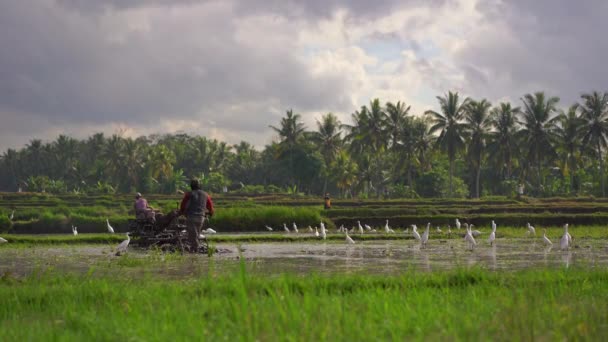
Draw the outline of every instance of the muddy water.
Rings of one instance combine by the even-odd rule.
[[[215,247],[229,250],[212,258],[202,255],[165,255],[131,248],[127,256],[115,257],[111,246],[85,246],[12,248],[6,245],[0,248],[0,274],[26,275],[35,272],[83,272],[114,273],[118,266],[123,274],[137,275],[154,274],[174,278],[197,276],[211,272],[215,274],[237,269],[243,265],[251,272],[268,275],[290,272],[299,274],[322,273],[359,273],[392,274],[413,270],[431,272],[464,267],[478,267],[494,270],[514,270],[530,268],[553,268],[583,266],[587,267],[608,268],[608,242],[601,240],[578,240],[576,246],[569,251],[560,251],[558,246],[547,248],[539,242],[524,239],[500,240],[496,246],[491,247],[482,243],[473,251],[467,250],[461,240],[438,241],[433,239],[426,248],[421,248],[419,244],[412,241],[370,241],[349,245],[338,243],[281,243],[219,244]]]

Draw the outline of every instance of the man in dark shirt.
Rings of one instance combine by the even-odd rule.
[[[180,206],[180,215],[186,215],[187,219],[186,223],[191,250],[190,251],[194,253],[198,252],[200,246],[199,241],[199,236],[206,216],[211,217],[214,213],[214,208],[210,195],[201,190],[199,179],[192,179],[190,185],[192,191],[185,193]]]

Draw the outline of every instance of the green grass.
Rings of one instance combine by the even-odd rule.
[[[0,329],[3,341],[44,340],[76,340],[99,341],[127,340],[144,341],[177,340],[343,341],[374,340],[486,340],[501,341],[524,340],[603,340],[608,337],[608,300],[608,271],[582,269],[496,273],[474,269],[431,274],[409,273],[397,276],[345,275],[327,276],[311,275],[304,277],[289,275],[262,277],[237,271],[220,276],[210,275],[195,279],[175,280],[159,279],[150,274],[140,279],[123,278],[120,269],[127,266],[116,267],[115,275],[97,275],[93,272],[86,276],[46,274],[19,280],[6,275],[0,279]]]

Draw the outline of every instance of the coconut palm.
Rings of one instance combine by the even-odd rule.
[[[385,114],[386,112],[385,121],[386,130],[389,139],[388,143],[391,149],[395,150],[399,145],[399,141],[402,140],[401,134],[404,133],[404,129],[407,123],[408,116],[411,106],[406,106],[405,104],[399,101],[395,104],[388,102],[386,105]]]
[[[607,147],[608,131],[608,93],[599,93],[595,91],[589,94],[584,94],[580,97],[584,100],[580,105],[581,111],[581,116],[584,121],[582,129],[583,133],[583,145],[591,144],[596,150],[596,155],[599,161],[599,175],[603,197],[605,197],[605,177],[603,169],[603,161],[602,148]]]
[[[326,169],[324,182],[323,193],[326,193],[327,185],[328,174],[327,170],[330,166],[333,160],[340,149],[342,144],[341,131],[341,124],[337,117],[332,113],[328,113],[322,117],[320,122],[317,119],[317,131],[311,134],[312,139],[318,146],[324,160]]]
[[[375,99],[370,102],[370,107],[362,106],[360,110],[352,114],[353,125],[342,125],[349,132],[344,139],[350,143],[350,151],[360,156],[363,152],[378,153],[383,151],[386,146],[388,141],[385,129],[386,114],[380,103],[379,99]]]
[[[293,113],[291,109],[286,112],[286,116],[281,119],[280,127],[276,127],[271,125],[269,127],[273,129],[279,136],[280,140],[278,152],[280,154],[274,157],[278,159],[288,158],[290,183],[295,185],[296,181],[294,177],[295,172],[294,167],[294,152],[300,140],[304,137],[305,127],[301,120],[301,115]]]
[[[341,192],[343,196],[350,192],[352,187],[355,183],[357,179],[358,168],[356,163],[352,161],[349,155],[346,151],[342,150],[336,156],[333,162],[331,167],[332,171],[332,176],[336,182],[337,187]]]
[[[484,99],[480,101],[470,101],[467,106],[465,114],[466,130],[470,138],[468,146],[469,159],[474,169],[475,175],[475,198],[480,198],[480,193],[479,189],[480,185],[480,176],[482,157],[485,147],[485,143],[491,124],[489,117],[489,110],[491,107],[491,103]]]
[[[470,99],[466,98],[460,102],[458,93],[449,92],[443,97],[437,97],[440,105],[440,109],[441,113],[429,110],[424,113],[431,117],[432,125],[430,132],[432,134],[439,131],[439,135],[437,139],[437,144],[442,150],[447,151],[449,162],[449,194],[451,197],[453,190],[453,184],[454,162],[456,155],[464,146],[463,133],[465,126],[462,121],[465,111]]]
[[[523,110],[520,114],[520,118],[519,122],[522,126],[522,130],[519,132],[527,149],[527,160],[536,162],[537,174],[539,190],[543,188],[542,175],[542,162],[548,156],[550,157],[555,155],[555,150],[552,142],[552,127],[554,126],[553,115],[557,110],[556,106],[559,101],[559,97],[551,97],[547,98],[543,92],[539,92],[532,94],[527,94],[521,99],[523,103]]]
[[[570,179],[570,189],[573,194],[576,190],[575,183],[575,175],[577,170],[582,147],[581,140],[581,128],[585,121],[579,116],[578,111],[579,106],[576,104],[569,108],[567,112],[561,111],[557,118],[558,125],[555,126],[555,136],[560,153],[563,157],[563,172],[568,174]]]
[[[517,116],[521,108],[517,107],[513,108],[510,103],[502,103],[492,110],[490,121],[494,129],[489,134],[489,142],[487,148],[489,156],[492,156],[504,179],[510,179],[512,174],[513,166],[513,157],[516,153],[518,148],[517,143]]]

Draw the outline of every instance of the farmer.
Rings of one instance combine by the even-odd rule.
[[[200,183],[198,179],[191,179],[190,186],[192,191],[185,193],[180,206],[180,215],[186,215],[187,219],[186,223],[188,234],[188,238],[191,248],[190,252],[196,253],[199,249],[199,236],[204,222],[205,216],[211,217],[214,213],[214,208],[210,195],[200,189]]]
[[[331,201],[329,193],[326,193],[324,199],[324,209],[331,209]]]
[[[134,206],[136,218],[139,219],[146,219],[155,220],[155,213],[154,208],[150,207],[146,199],[142,197],[141,193],[136,193]]]

